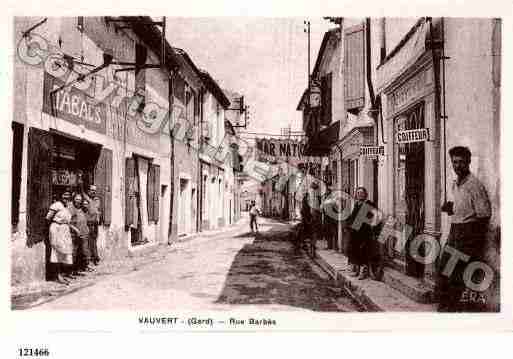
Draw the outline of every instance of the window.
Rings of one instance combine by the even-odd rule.
[[[332,117],[332,73],[329,73],[321,78],[321,91],[322,95],[321,99],[322,103],[321,110],[321,125],[327,126],[331,123]]]
[[[79,32],[83,33],[84,31],[84,18],[83,16],[79,16],[78,18],[77,16],[77,28]]]
[[[359,176],[358,169],[359,163],[358,159],[353,159],[355,160],[351,160],[347,161],[348,165],[348,183],[349,195],[354,196],[357,188],[359,184],[358,177]]]
[[[143,104],[146,93],[146,86],[145,69],[136,69],[135,72],[135,89],[136,93],[137,93],[143,97]],[[138,58],[142,58],[144,57],[144,53],[147,51],[144,45],[137,43],[136,42],[135,52],[136,62],[139,61]]]
[[[199,123],[200,117],[200,104],[199,95],[198,95],[195,93],[193,93],[194,111],[194,123],[195,125]]]
[[[352,113],[358,112],[364,105],[365,89],[364,66],[365,62],[364,49],[365,40],[364,33],[364,27],[362,24],[345,29],[345,69],[346,73],[345,80],[345,101],[346,109]]]
[[[184,80],[179,76],[174,77],[173,85],[174,97],[179,100],[182,104],[185,104],[185,84]]]
[[[338,161],[334,160],[332,162],[332,175],[333,177],[332,182],[333,184],[337,184],[338,182],[338,169],[337,162]]]

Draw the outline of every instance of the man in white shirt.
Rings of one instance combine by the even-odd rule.
[[[252,200],[250,210],[249,209],[250,218],[250,224],[251,232],[258,232],[257,217],[260,213],[260,211],[256,205],[256,202]]]
[[[470,257],[468,261],[459,261],[452,273],[447,276],[440,274],[439,292],[440,298],[439,311],[446,312],[479,311],[483,310],[486,299],[482,297],[483,293],[473,293],[469,297],[463,278],[463,274],[467,264],[476,261],[483,261],[488,226],[491,215],[491,205],[485,187],[470,171],[471,153],[469,148],[458,146],[450,149],[449,153],[454,171],[458,178],[453,184],[453,202],[445,202],[441,209],[451,217],[451,226],[446,245]],[[446,267],[451,256],[444,248],[441,259],[441,272]],[[466,297],[478,299],[469,302]]]

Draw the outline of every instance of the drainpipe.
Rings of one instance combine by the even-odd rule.
[[[203,184],[202,163],[201,165],[200,154],[202,153],[203,143],[203,129],[204,111],[203,106],[204,94],[204,90],[202,87],[199,91],[198,99],[200,112],[199,115],[199,132],[198,139],[199,137],[198,148],[198,172],[197,176],[198,180],[197,185],[197,216],[196,220],[197,232],[202,232],[202,218],[203,196],[203,190],[204,192]]]
[[[439,121],[443,117],[444,147],[443,151],[444,171],[444,203],[447,199],[447,190],[446,167],[446,151],[445,130],[446,126],[445,121],[446,121],[445,106],[445,90],[443,100],[444,108],[444,116],[441,115],[441,101],[440,78],[439,67],[440,69],[440,60],[443,60],[442,69],[443,83],[445,89],[445,60],[446,58],[444,52],[443,38],[437,41],[434,37],[433,22],[433,18],[429,17],[425,20],[429,21],[430,31],[429,47],[431,51],[433,67],[435,98],[435,123]],[[441,48],[442,50],[441,57],[436,51]],[[441,26],[443,35],[443,17],[442,19]]]
[[[173,130],[173,115],[174,93],[174,80],[175,72],[176,71],[172,70],[169,76],[168,87],[169,87],[168,94],[168,116],[169,120],[168,121],[170,140],[170,214],[169,218],[170,220],[168,232],[168,244],[171,245],[172,243],[173,229],[173,223],[174,217],[173,213],[174,203],[174,191],[175,193],[174,184],[174,152],[175,142]]]
[[[371,107],[368,113],[373,120],[376,127],[376,131],[380,130],[379,129],[377,118],[378,112],[376,105],[376,100],[375,96],[372,82],[371,63],[371,24],[370,19],[371,18],[367,17],[365,23],[366,47],[365,51],[366,57],[366,75],[367,85],[369,93],[370,103]],[[375,140],[375,145],[379,144],[378,143],[378,138],[376,133]]]
[[[447,170],[447,162],[446,155],[447,157],[446,140],[446,123],[447,119],[446,110],[446,100],[445,96],[446,92],[445,87],[446,82],[445,79],[445,60],[449,58],[445,56],[445,44],[444,23],[444,19],[442,16],[441,21],[441,28],[442,52],[441,56],[442,62],[442,73],[443,95],[442,101],[443,105],[443,120],[442,125],[443,123],[443,156],[444,168],[443,166],[444,172],[444,202],[448,201],[447,200],[447,182],[446,178]]]
[[[378,134],[379,130],[378,119],[379,110],[378,109],[373,86],[372,82],[371,61],[371,22],[369,17],[367,17],[365,25],[366,45],[365,53],[366,55],[366,74],[367,84],[371,106],[369,111],[369,115],[373,120],[375,126],[376,132],[374,136],[374,142],[377,147],[378,143]],[[373,201],[377,202],[378,194],[378,185],[377,181],[378,171],[378,159],[372,159],[373,183]],[[382,37],[384,36],[382,33]]]
[[[384,17],[380,19],[380,62],[382,63],[385,61],[386,57],[386,18]],[[383,114],[382,111],[382,100],[381,96],[379,96],[377,101],[377,105],[379,109],[379,114],[381,125],[381,135],[382,143],[385,144],[387,143],[384,138]]]

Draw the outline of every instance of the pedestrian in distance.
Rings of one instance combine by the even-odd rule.
[[[251,204],[249,211],[250,219],[250,228],[252,233],[257,232],[258,232],[258,227],[257,218],[260,214],[261,213],[259,209],[256,205],[256,201],[252,201]]]
[[[457,146],[449,150],[452,166],[457,177],[452,186],[452,201],[446,201],[442,207],[442,211],[447,213],[451,218],[451,224],[449,234],[445,246],[449,246],[468,256],[468,262],[459,261],[453,271],[447,276],[442,273],[451,258],[449,251],[443,250],[440,264],[438,288],[439,302],[438,312],[476,312],[485,311],[486,298],[482,292],[471,291],[466,285],[463,274],[467,263],[478,262],[483,262],[486,248],[486,237],[492,212],[489,198],[484,186],[475,175],[470,172],[471,152],[467,147]],[[481,272],[481,278],[472,278],[472,282],[478,283],[484,279]]]

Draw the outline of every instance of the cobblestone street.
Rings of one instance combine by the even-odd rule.
[[[288,237],[289,224],[261,218],[260,231],[256,236],[248,232],[247,219],[233,227],[209,237],[200,236],[190,240],[177,243],[151,255],[146,264],[126,266],[106,275],[93,277],[88,285],[40,305],[32,306],[33,310],[57,309],[62,310],[110,310],[229,310],[243,308],[261,310],[359,311],[358,307],[334,285],[322,270],[301,252],[296,252]]]

